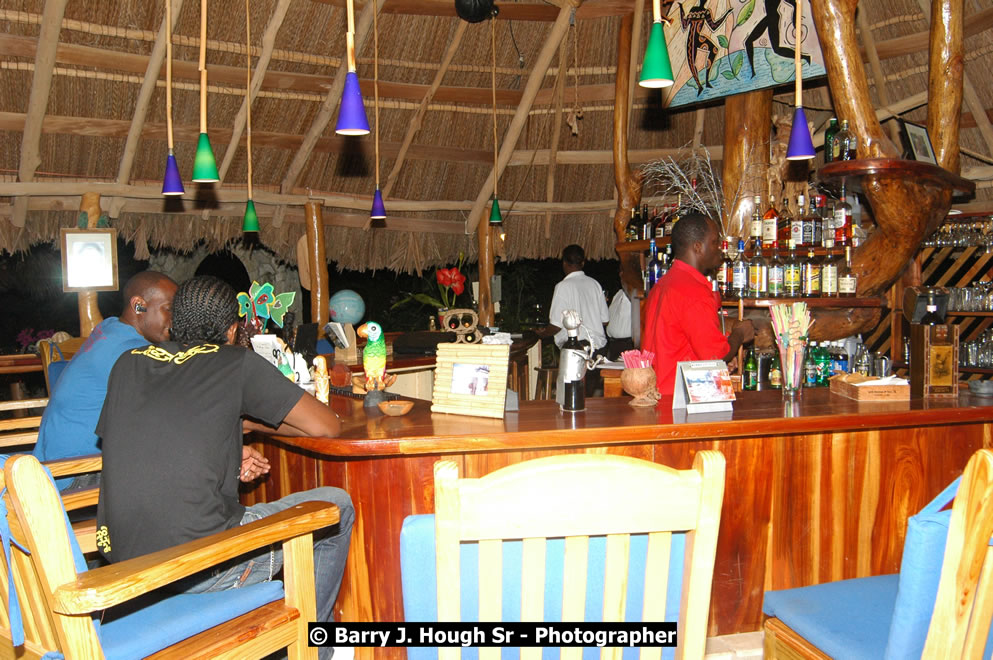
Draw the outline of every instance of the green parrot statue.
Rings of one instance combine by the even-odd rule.
[[[383,390],[396,380],[396,375],[386,375],[386,367],[387,355],[385,338],[381,327],[377,322],[370,321],[357,328],[356,335],[368,339],[363,351],[362,362],[365,375],[365,390],[369,392],[375,390]]]

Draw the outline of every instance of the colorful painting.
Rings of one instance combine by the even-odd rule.
[[[671,22],[664,28],[675,84],[663,90],[663,104],[668,107],[681,106],[784,84],[794,79],[794,61],[796,40],[795,17],[796,0],[663,0],[661,6],[662,16]],[[809,0],[804,0],[800,40],[803,79],[822,77],[826,72],[811,14]]]

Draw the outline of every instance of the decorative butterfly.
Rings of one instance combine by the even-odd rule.
[[[288,292],[274,295],[274,286],[270,283],[260,284],[254,280],[248,293],[240,292],[237,297],[239,304],[239,316],[245,316],[250,314],[254,317],[265,320],[262,326],[264,331],[267,320],[271,318],[279,327],[283,327],[283,318],[295,299],[295,292]]]

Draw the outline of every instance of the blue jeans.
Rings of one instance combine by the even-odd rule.
[[[317,622],[333,622],[333,606],[339,590],[348,553],[351,531],[355,514],[350,497],[344,490],[332,487],[322,487],[307,491],[291,494],[275,502],[261,503],[246,507],[240,524],[244,525],[307,501],[323,501],[337,505],[340,515],[339,524],[314,532],[314,560]],[[198,574],[181,582],[180,589],[186,593],[199,593],[221,591],[269,581],[281,570],[283,562],[281,545],[275,545],[252,556],[237,558],[210,571]],[[332,647],[319,648],[319,658],[331,657]]]

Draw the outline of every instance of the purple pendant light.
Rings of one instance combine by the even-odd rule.
[[[802,104],[802,81],[801,58],[802,24],[802,8],[805,0],[797,0],[795,7],[795,109],[788,146],[787,155],[787,160],[809,160],[815,158],[815,152]]]
[[[250,7],[250,0],[245,0],[246,22],[246,141],[247,163],[247,190],[248,196],[245,214],[243,218],[243,232],[259,232],[258,218],[253,199],[252,180],[252,135],[251,112],[251,56]]]
[[[162,190],[162,195],[171,196],[183,195],[185,192],[178,166],[174,153],[174,142],[172,116],[172,43],[171,39],[172,27],[172,17],[171,6],[172,0],[166,0],[166,21],[167,25],[166,58],[166,93],[167,115],[167,130],[168,150],[167,161]]]
[[[355,136],[368,134],[370,130],[363,103],[356,70],[354,36],[354,13],[353,0],[346,0],[348,30],[346,36],[346,53],[348,70],[341,99],[335,132],[340,135],[348,135]]]
[[[378,8],[374,13],[374,87],[375,147],[375,174],[376,184],[373,202],[369,220],[386,219],[386,212],[380,185],[379,131],[380,125],[379,111],[378,76]]]

